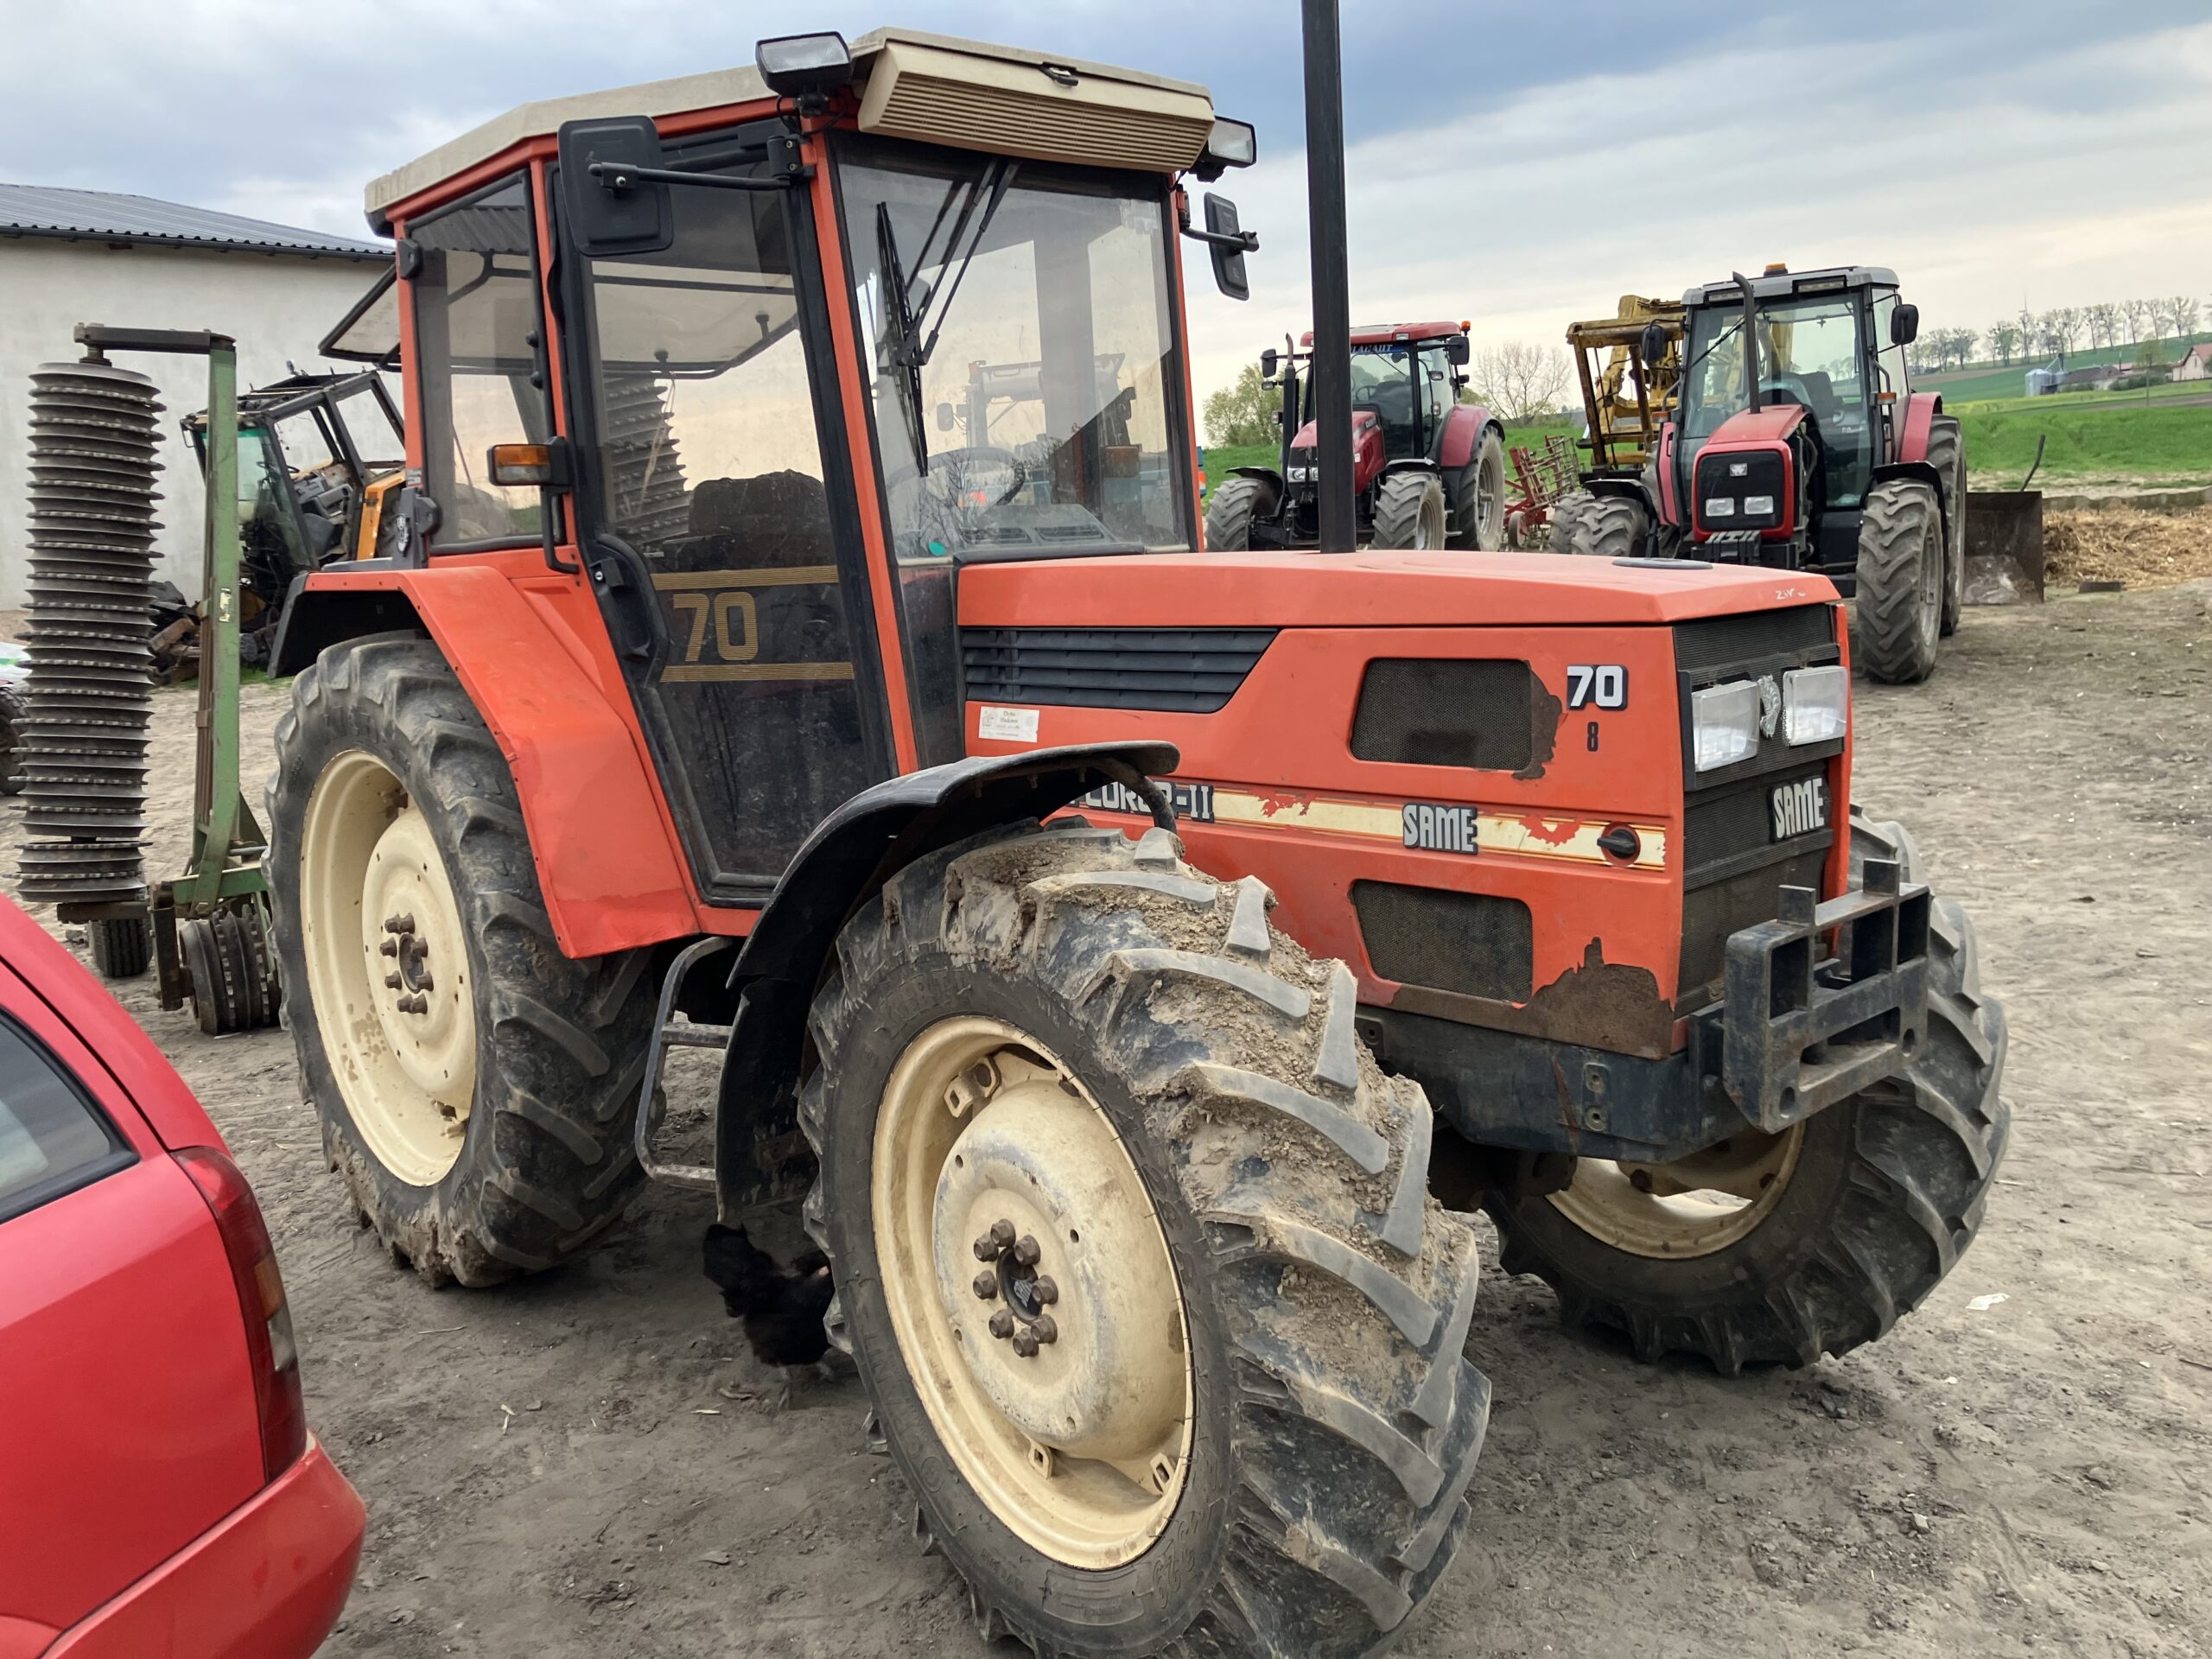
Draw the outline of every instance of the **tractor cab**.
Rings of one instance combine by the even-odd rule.
[[[1468,321],[1364,325],[1351,329],[1348,367],[1353,425],[1352,476],[1357,535],[1377,547],[1491,548],[1503,545],[1503,424],[1484,408],[1460,403],[1471,354]],[[1280,391],[1281,454],[1277,467],[1235,467],[1209,505],[1207,543],[1217,550],[1311,547],[1320,542],[1313,334],[1309,331],[1296,347],[1262,353],[1262,378]]]

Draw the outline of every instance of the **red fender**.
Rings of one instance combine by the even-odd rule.
[[[1455,405],[1446,415],[1438,453],[1438,463],[1440,469],[1449,472],[1463,468],[1474,459],[1485,429],[1497,427],[1503,436],[1503,426],[1485,406],[1462,404]]]
[[[1931,392],[1909,393],[1903,418],[1898,426],[1897,462],[1923,461],[1926,457],[1933,416],[1941,410],[1941,394]]]
[[[316,595],[381,589],[401,593],[446,657],[498,743],[514,778],[548,914],[563,953],[579,959],[710,931],[730,931],[734,913],[695,904],[685,861],[594,597],[575,580],[551,574],[535,551],[441,561],[423,568],[317,572],[295,606]]]

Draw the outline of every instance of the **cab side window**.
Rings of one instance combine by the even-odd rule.
[[[537,357],[530,340],[540,326],[534,219],[527,182],[520,174],[408,224],[406,235],[423,250],[423,265],[411,282],[427,490],[443,514],[434,541],[439,549],[532,543],[540,539],[541,492],[537,487],[494,486],[485,474],[486,452],[495,443],[544,442],[550,429],[544,394],[531,383]]]

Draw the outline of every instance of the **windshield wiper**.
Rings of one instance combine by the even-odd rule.
[[[1019,169],[1020,162],[1001,158],[988,163],[982,175],[971,183],[968,198],[947,237],[946,250],[948,258],[957,246],[979,195],[988,188],[989,199],[976,225],[967,251],[952,269],[948,281],[942,274],[935,289],[925,297],[923,313],[925,320],[933,309],[935,316],[928,338],[920,347],[917,365],[927,364],[964,275],[975,257]]]
[[[918,474],[927,471],[928,457],[921,369],[926,353],[917,354],[913,342],[919,326],[912,308],[909,283],[900,259],[888,202],[879,202],[877,208],[879,257],[887,288],[887,319],[894,331],[885,353],[887,364],[898,371],[905,396],[902,399]]]

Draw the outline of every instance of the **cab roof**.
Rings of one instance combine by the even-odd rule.
[[[878,28],[849,43],[857,91],[886,67],[918,86],[918,99],[943,100],[947,75],[969,91],[989,83],[999,99],[987,128],[989,149],[1001,153],[1116,165],[1185,168],[1196,160],[1212,124],[1211,98],[1204,86],[1110,65],[912,29]],[[371,226],[387,232],[392,208],[531,140],[551,137],[568,121],[641,114],[658,118],[745,104],[771,96],[757,67],[744,65],[632,86],[524,103],[372,181],[364,195]],[[1081,154],[1086,141],[1112,137],[1094,131],[1103,112],[1118,108],[1138,108],[1154,119],[1155,143],[1141,154]],[[943,143],[963,145],[959,114],[976,115],[972,103],[964,111],[944,109],[944,130],[913,133]],[[916,111],[909,99],[906,127],[879,122],[886,131],[912,132],[917,117],[928,128],[930,111]],[[864,95],[861,127],[871,130]]]
[[[1355,325],[1351,328],[1350,341],[1354,347],[1420,342],[1447,338],[1466,332],[1467,324],[1448,321],[1433,321],[1416,322]],[[1301,346],[1310,348],[1313,342],[1313,332],[1309,329],[1302,338]]]
[[[1832,267],[1803,271],[1770,270],[1750,279],[1753,297],[1761,301],[1785,299],[1799,294],[1870,288],[1896,289],[1900,285],[1895,271],[1881,267]],[[1684,291],[1683,305],[1693,308],[1740,302],[1743,292],[1733,278],[1694,286]]]

